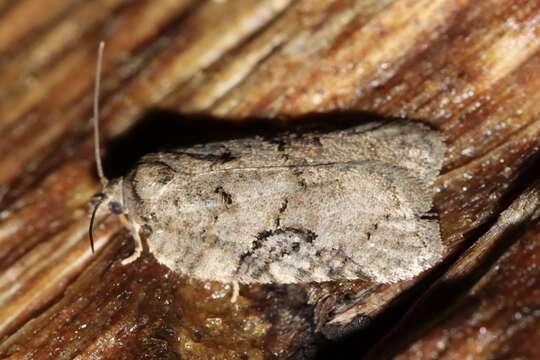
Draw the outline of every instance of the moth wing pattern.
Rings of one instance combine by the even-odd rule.
[[[124,178],[122,192],[130,219],[149,230],[147,239],[150,250],[157,260],[175,271],[202,280],[248,283],[298,283],[367,278],[383,283],[407,279],[434,265],[440,259],[443,250],[437,221],[425,216],[432,207],[432,184],[442,165],[444,145],[437,133],[423,125],[411,122],[395,121],[391,122],[370,122],[357,126],[330,132],[282,135],[269,139],[257,137],[199,145],[184,149],[147,155],[133,171]]]

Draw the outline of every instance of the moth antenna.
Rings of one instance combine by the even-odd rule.
[[[95,88],[94,90],[93,113],[94,142],[95,158],[98,175],[101,182],[103,188],[105,188],[108,183],[108,179],[105,177],[102,164],[100,150],[100,142],[99,119],[99,104],[100,84],[102,68],[103,56],[105,44],[102,40],[99,44],[97,61],[96,66]]]
[[[93,230],[96,215],[100,205],[103,203],[104,199],[105,198],[101,198],[96,204],[93,209],[90,221],[89,228],[88,233],[89,231],[89,236],[92,253],[96,252],[95,251],[94,243]]]

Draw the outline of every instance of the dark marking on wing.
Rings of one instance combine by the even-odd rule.
[[[253,257],[257,250],[263,248],[268,239],[272,236],[287,233],[295,233],[305,244],[312,244],[317,237],[317,234],[308,229],[288,227],[287,228],[271,230],[266,230],[261,232],[256,235],[256,239],[251,243],[251,249],[241,254],[236,271],[238,273],[240,269],[247,259]],[[299,251],[303,243],[296,241],[288,246],[284,246],[280,249],[272,248],[268,249],[269,256],[266,262],[270,263],[291,253]]]
[[[213,192],[219,195],[220,195],[226,207],[227,207],[231,206],[233,202],[232,199],[232,195],[224,190],[223,187],[219,186]]]
[[[215,154],[209,153],[199,153],[183,151],[175,151],[174,154],[188,156],[194,159],[203,161],[207,161],[212,163],[216,163],[223,164],[232,161],[238,157],[234,156],[230,150],[226,148],[223,148],[223,151]]]

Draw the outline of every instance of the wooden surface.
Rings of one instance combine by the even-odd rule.
[[[539,216],[540,76],[540,1],[501,0],[362,0],[228,0],[221,1],[153,0],[0,0],[0,232],[0,357],[8,359],[209,359],[314,358],[380,358],[435,359],[540,358],[540,233]],[[88,244],[88,200],[99,188],[94,167],[90,119],[95,59],[99,40],[106,41],[102,96],[102,133],[107,175],[120,176],[144,153],[158,149],[253,132],[266,128],[313,120],[395,118],[422,121],[441,131],[448,146],[443,172],[436,181],[436,204],[447,252],[439,267],[411,281],[388,285],[361,282],[241,287],[239,302],[231,304],[232,288],[227,284],[201,283],[170,273],[148,254],[127,267],[119,263],[132,249],[131,239],[114,217],[102,219],[96,231],[98,252],[92,256]]]

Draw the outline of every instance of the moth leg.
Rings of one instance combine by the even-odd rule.
[[[129,222],[124,215],[119,216],[121,221],[130,231],[132,235],[135,240],[135,248],[133,253],[128,257],[122,260],[121,263],[123,266],[129,264],[139,258],[142,253],[143,247],[141,238],[139,234],[139,227],[137,224]]]
[[[233,281],[232,284],[232,290],[231,303],[236,303],[237,300],[239,296],[239,292],[240,288],[239,283],[238,281]]]

